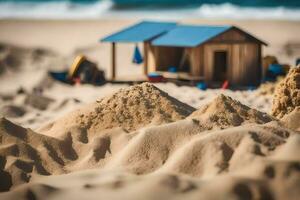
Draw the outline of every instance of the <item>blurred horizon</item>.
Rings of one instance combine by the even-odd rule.
[[[211,18],[234,19],[269,19],[300,20],[300,1],[285,0],[271,0],[269,1],[261,0],[179,0],[0,0],[0,18],[34,18],[75,19],[86,19],[93,18],[93,19],[109,17],[122,17],[133,18],[137,17],[144,18],[174,19],[190,17],[195,18]]]
[[[221,0],[110,0],[117,6],[129,6],[133,7],[138,6],[174,6],[178,5],[182,6],[183,5],[190,6],[208,4],[212,4],[217,5],[221,4],[228,3],[239,6],[252,7],[276,7],[280,6],[292,8],[296,7],[300,8],[300,1],[290,0],[267,0],[269,1],[263,0]],[[106,1],[104,0],[0,0],[0,2],[23,3],[36,3],[59,2],[66,2],[82,4],[86,4],[93,3],[101,1]]]

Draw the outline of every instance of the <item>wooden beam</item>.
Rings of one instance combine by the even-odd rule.
[[[147,75],[148,73],[148,57],[149,43],[148,42],[144,42],[144,75]]]
[[[116,45],[113,41],[111,51],[111,78],[113,81],[116,77]]]

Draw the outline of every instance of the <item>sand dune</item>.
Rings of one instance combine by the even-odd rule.
[[[2,170],[3,175],[9,173],[10,175],[9,180],[6,185],[2,186],[1,190],[9,189],[10,186],[15,186],[30,181],[32,175],[37,174],[44,175],[59,174],[67,172],[62,167],[68,162],[76,159],[77,155],[72,146],[73,145],[71,140],[67,138],[65,140],[61,140],[36,133],[29,129],[25,129],[3,118],[0,120],[1,136],[1,145],[0,152],[2,163],[1,172]]]
[[[237,198],[262,199],[296,199],[299,194],[299,150],[300,138],[295,122],[280,121],[267,114],[248,107],[225,95],[221,95],[206,105],[197,110],[171,97],[151,84],[143,84],[123,89],[112,95],[71,113],[39,130],[42,134],[21,127],[3,118],[0,123],[1,131],[1,178],[6,181],[1,182],[1,191],[12,190],[9,192],[0,194],[0,197],[7,199],[50,199],[65,198],[80,199],[87,195],[92,199],[98,198],[99,193],[109,199],[119,199],[121,193],[123,199],[135,199],[139,195],[144,195],[145,199],[168,198],[183,198],[198,199],[199,197],[211,199]],[[217,193],[213,192],[216,187],[220,188]]]
[[[300,107],[296,107],[293,111],[283,117],[281,120],[284,124],[287,127],[294,130],[300,131]]]
[[[261,112],[255,109],[252,109],[249,107],[240,103],[240,102],[229,97],[224,95],[220,95],[210,103],[201,107],[201,108],[191,114],[188,118],[199,119],[203,125],[205,125],[211,129],[218,127],[224,128],[232,126],[239,126],[246,123],[255,123],[260,124],[269,122],[276,119],[269,115]]]
[[[92,199],[100,198],[95,194],[100,192],[103,197],[118,199],[121,193],[123,199],[134,199],[141,195],[145,196],[145,199],[165,198],[187,198],[196,199],[200,197],[212,199],[235,198],[272,198],[280,199],[284,197],[290,199],[296,199],[299,194],[298,185],[300,177],[299,170],[299,146],[300,138],[298,133],[282,127],[278,122],[273,122],[262,125],[249,124],[217,131],[199,131],[199,126],[191,118],[173,123],[147,128],[131,134],[129,138],[120,143],[120,137],[109,137],[110,144],[98,139],[98,148],[102,149],[97,153],[107,163],[103,166],[98,166],[98,169],[60,176],[51,176],[47,178],[35,178],[28,184],[20,186],[8,193],[0,194],[0,197],[11,199],[32,197],[46,199],[68,198],[79,199],[87,195]],[[63,167],[61,161],[57,161],[62,166],[54,165],[52,169]],[[17,171],[9,171],[6,166],[4,172],[15,173]],[[221,188],[214,194],[215,187]],[[93,151],[94,146],[90,145],[89,150]],[[151,196],[155,191],[160,193]],[[47,163],[49,158],[43,157]],[[52,160],[51,165],[56,161]],[[115,194],[117,190],[119,195]]]
[[[38,48],[29,48],[21,47],[9,44],[0,43],[0,75],[4,75],[8,73],[18,73],[22,70],[39,70],[43,68],[48,68],[46,69],[54,68],[57,63],[63,62],[58,54],[48,49]]]
[[[300,66],[291,69],[288,74],[286,78],[281,81],[276,87],[275,93],[273,101],[272,114],[273,115],[279,118],[281,118],[285,115],[293,111],[295,108],[300,106]]]
[[[51,135],[60,135],[72,128],[88,131],[88,133],[93,133],[108,129],[119,127],[123,128],[126,131],[132,131],[148,125],[158,125],[163,123],[167,123],[179,120],[184,118],[191,114],[195,109],[185,104],[170,96],[166,93],[160,90],[151,84],[145,83],[145,84],[133,86],[126,89],[122,89],[113,95],[99,100],[92,104],[82,108],[60,119],[53,123],[51,123],[38,130],[44,134]]]

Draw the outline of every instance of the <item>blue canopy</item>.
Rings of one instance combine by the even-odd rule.
[[[106,37],[100,40],[103,42],[123,42],[134,43],[147,41],[152,39],[176,27],[176,23],[156,22],[144,21],[139,23],[122,30]]]
[[[156,46],[167,46],[188,47],[195,47],[224,32],[232,28],[232,26],[193,26],[181,25],[171,30],[167,33],[156,39],[152,41],[152,44]]]

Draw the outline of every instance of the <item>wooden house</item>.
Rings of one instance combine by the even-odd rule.
[[[202,26],[180,25],[173,23],[149,22],[142,22],[102,39],[103,42],[112,42],[112,78],[115,79],[116,65],[115,60],[116,52],[115,54],[116,43],[121,42],[144,43],[144,73],[155,72],[161,73],[166,76],[170,75],[183,79],[204,81],[211,85],[221,83],[227,80],[233,85],[243,85],[248,86],[257,85],[261,82],[262,68],[262,46],[267,44],[246,32],[234,26]],[[168,73],[171,66],[176,72]]]

